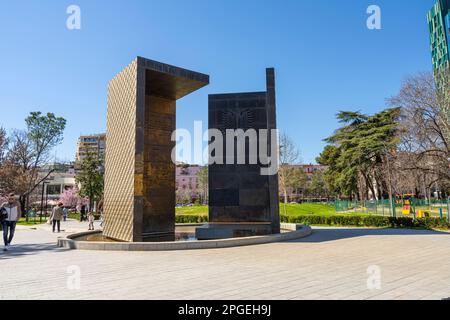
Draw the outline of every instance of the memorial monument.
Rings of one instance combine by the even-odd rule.
[[[171,141],[171,134],[175,130],[176,118],[176,100],[193,92],[209,84],[209,76],[177,67],[138,57],[110,81],[108,89],[107,138],[105,157],[104,222],[103,235],[116,240],[133,242],[150,241],[174,241],[175,221],[175,165],[172,161],[171,154],[175,142]]]
[[[266,166],[260,159],[256,164],[250,164],[248,160],[256,151],[247,144],[245,146],[245,164],[237,164],[237,154],[236,145],[231,165],[226,150],[227,141],[225,135],[227,129],[257,130],[264,129],[270,130],[276,128],[275,78],[274,69],[269,67],[266,71],[266,80],[267,88],[265,92],[234,93],[209,95],[209,129],[219,129],[224,135],[222,164],[209,164],[209,224],[196,229],[196,237],[201,240],[280,233],[280,226],[278,185],[278,174],[262,175],[260,170]],[[267,150],[272,150],[271,139],[267,139]],[[257,141],[251,142],[259,146],[260,134]],[[272,161],[276,161],[277,157],[271,154]],[[212,153],[210,143],[210,155]],[[274,149],[278,151],[277,145]]]

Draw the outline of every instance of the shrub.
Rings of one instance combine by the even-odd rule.
[[[281,222],[288,223],[294,223],[308,225],[318,225],[341,226],[348,226],[381,227],[404,228],[417,228],[430,229],[434,228],[445,229],[450,229],[450,224],[444,219],[427,217],[427,218],[414,219],[410,217],[398,217],[396,218],[383,216],[353,215],[344,216],[346,215],[307,215],[291,216],[281,215],[280,218]]]
[[[202,215],[176,215],[176,223],[203,223],[208,222],[208,216]]]
[[[416,223],[417,227],[419,227],[427,229],[437,228],[442,229],[450,229],[450,224],[444,219],[429,217],[424,218],[416,219]]]
[[[380,216],[363,216],[362,220],[363,224],[363,226],[372,227],[387,227],[391,226],[391,223],[388,217]]]

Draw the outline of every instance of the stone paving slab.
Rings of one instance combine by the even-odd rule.
[[[20,226],[16,232],[15,242],[9,253],[0,252],[0,273],[2,277],[0,284],[0,299],[238,299],[434,299],[450,298],[450,234],[430,231],[412,230],[338,228],[316,228],[312,236],[294,241],[233,248],[179,251],[129,252],[67,250],[56,246],[57,234],[51,233],[46,225],[35,229]],[[376,266],[380,272],[380,289],[367,289],[368,276],[367,270],[369,266]],[[87,224],[76,222],[63,222],[63,229],[82,231],[87,229]],[[76,280],[78,270],[80,275],[79,289]]]

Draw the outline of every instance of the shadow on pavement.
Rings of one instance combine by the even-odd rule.
[[[62,252],[70,249],[60,248],[54,243],[41,243],[39,244],[15,244],[5,252],[3,250],[3,246],[1,246],[0,253],[0,260],[9,259],[23,256],[27,256],[38,253],[51,251],[56,252]]]
[[[315,243],[339,240],[358,237],[369,236],[401,236],[405,235],[409,236],[420,235],[426,236],[435,235],[443,235],[450,236],[450,233],[430,230],[399,229],[391,229],[387,228],[379,229],[357,228],[313,228],[313,232],[310,236],[303,238],[286,242],[287,243],[292,243],[294,242],[299,243],[303,242],[308,243]]]

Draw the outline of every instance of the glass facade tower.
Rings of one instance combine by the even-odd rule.
[[[430,49],[431,51],[433,68],[438,89],[442,89],[445,88],[448,81],[447,77],[450,70],[450,0],[438,0],[428,13],[427,18],[430,35]]]

